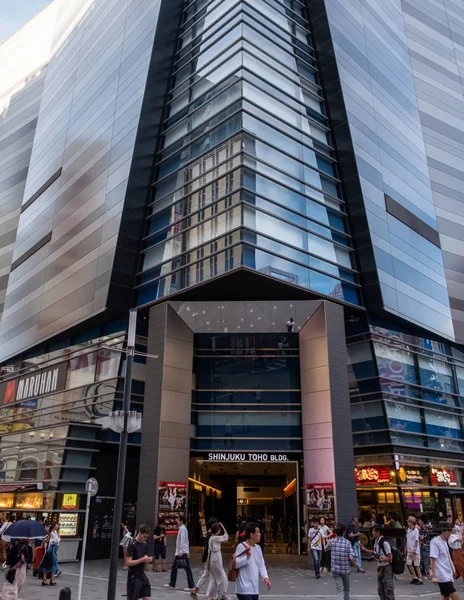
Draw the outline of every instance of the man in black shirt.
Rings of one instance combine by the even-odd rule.
[[[139,527],[139,530],[134,542],[128,547],[127,554],[128,557],[126,563],[129,568],[128,570],[127,591],[128,600],[140,600],[138,599],[148,600],[151,596],[151,587],[148,579],[145,574],[144,565],[152,562],[152,557],[146,555],[146,542],[151,532],[150,527],[144,524]]]
[[[157,527],[155,528],[153,536],[154,540],[154,565],[153,570],[159,571],[158,568],[158,561],[161,556],[162,562],[162,571],[166,573],[166,534],[165,523],[164,519],[160,518]]]

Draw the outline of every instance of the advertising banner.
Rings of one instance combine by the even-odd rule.
[[[318,520],[323,517],[329,527],[335,525],[335,508],[334,487],[333,483],[306,483],[306,490],[307,521],[309,525],[314,519]]]
[[[184,482],[160,482],[159,487],[158,519],[164,519],[167,535],[176,535],[178,530],[177,518],[180,516],[186,516],[187,484]]]

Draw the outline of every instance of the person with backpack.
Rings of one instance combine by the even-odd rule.
[[[395,560],[398,556],[398,553],[389,543],[382,534],[382,527],[376,524],[373,528],[372,533],[374,540],[374,550],[368,549],[361,544],[361,548],[367,553],[373,554],[377,561],[378,593],[380,600],[395,600],[394,585],[394,572],[398,570],[393,568],[393,555],[395,552]]]

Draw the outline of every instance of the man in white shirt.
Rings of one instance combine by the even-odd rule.
[[[420,531],[417,526],[416,519],[412,516],[408,518],[408,524],[406,550],[406,565],[413,578],[410,583],[417,585],[422,585],[423,582],[420,578]]]
[[[238,577],[236,581],[236,593],[238,600],[258,600],[259,592],[259,582],[261,577],[269,591],[271,584],[267,573],[261,548],[259,544],[261,537],[261,531],[257,523],[248,523],[246,529],[246,541],[239,544],[235,550],[236,561],[235,565],[238,571]]]
[[[459,597],[454,586],[454,566],[452,562],[448,547],[448,541],[454,527],[445,522],[440,524],[439,528],[440,532],[439,536],[432,539],[430,543],[430,554],[432,581],[439,586],[440,592],[443,600],[450,598],[453,600],[459,600]]]
[[[177,572],[179,568],[184,569],[186,573],[188,586],[184,591],[191,591],[195,589],[195,585],[189,559],[189,544],[188,531],[185,525],[186,520],[184,516],[177,517],[178,531],[176,542],[175,558],[172,564],[170,582],[163,587],[175,589],[177,578]]]
[[[320,568],[321,558],[323,547],[323,534],[320,529],[320,525],[317,519],[315,519],[310,530],[308,534],[308,542],[311,553],[313,560],[315,575],[316,579],[320,579]]]

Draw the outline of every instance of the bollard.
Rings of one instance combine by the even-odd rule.
[[[71,591],[69,587],[64,587],[66,588],[62,588],[59,595],[59,600],[71,600]]]

